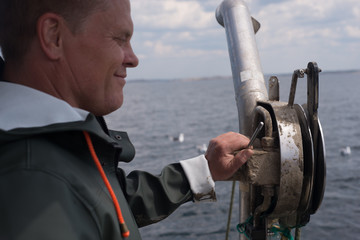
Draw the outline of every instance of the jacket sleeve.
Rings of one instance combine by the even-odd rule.
[[[143,171],[133,171],[127,177],[122,169],[117,169],[117,176],[125,196],[133,213],[138,226],[141,227],[160,221],[168,216],[182,204],[193,199],[193,195],[188,181],[183,169],[179,163],[169,165],[162,170],[161,174],[157,176]]]

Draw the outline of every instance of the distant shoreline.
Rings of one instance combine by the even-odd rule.
[[[193,81],[197,81],[216,80],[221,80],[232,79],[232,76],[228,75],[230,76],[219,76],[203,77],[183,78],[177,78],[157,79],[129,79],[128,82],[139,82],[158,81],[184,81],[188,82]],[[360,69],[354,69],[352,70],[335,70],[325,71],[320,74],[336,74],[355,73],[360,73]],[[264,73],[265,79],[271,76],[288,76],[293,74],[291,73],[284,73],[270,74],[266,73],[265,75]]]

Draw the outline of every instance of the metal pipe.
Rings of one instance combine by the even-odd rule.
[[[250,203],[250,184],[248,183],[240,182],[239,185],[240,193],[241,191],[240,198],[240,204],[239,208],[240,212],[240,222],[242,223],[246,222],[248,218],[250,215],[251,206]],[[247,240],[246,236],[241,234],[240,236],[240,240]]]
[[[254,25],[250,14],[245,2],[241,0],[224,0],[219,6],[216,11],[216,18],[220,25],[224,27],[226,31],[227,40],[233,78],[237,106],[238,110],[239,128],[239,132],[245,135],[250,136],[252,132],[252,122],[254,118],[255,111],[254,110],[259,100],[264,101],[268,101],[268,96],[262,71],[259,56],[255,39],[255,33],[259,27]],[[245,222],[250,214],[250,201],[249,184],[240,184],[241,195],[240,196],[240,222]],[[245,236],[241,235],[239,239],[245,239]]]
[[[257,101],[268,101],[268,95],[261,67],[260,60],[256,43],[255,38],[254,28],[250,14],[245,2],[241,0],[224,0],[216,10],[216,17],[218,22],[225,27],[230,58],[234,85],[237,105],[239,118],[239,123],[240,133],[250,136],[252,132],[253,111],[256,106]]]

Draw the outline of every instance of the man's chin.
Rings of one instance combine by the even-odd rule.
[[[119,98],[117,98],[117,99],[111,102],[111,104],[109,104],[107,109],[103,109],[105,110],[103,114],[101,115],[106,115],[111,113],[119,109],[123,104],[123,97]]]
[[[103,103],[104,104],[94,104],[90,106],[82,108],[82,109],[87,111],[95,115],[96,116],[102,116],[107,115],[117,110],[121,107],[123,103],[123,99],[121,98],[122,99],[118,99]]]

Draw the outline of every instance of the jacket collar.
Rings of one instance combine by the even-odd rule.
[[[85,121],[90,113],[84,110],[72,107],[64,101],[42,92],[22,85],[0,81],[0,130],[5,131],[9,131],[20,128],[30,128],[43,127],[55,124]]]
[[[0,81],[0,134],[0,144],[6,142],[18,139],[29,135],[53,132],[74,131],[86,131],[96,136],[110,144],[116,149],[122,150],[117,152],[117,161],[129,162],[134,158],[135,150],[126,133],[122,132],[109,131],[106,126],[105,122],[102,117],[96,117],[92,114],[84,110],[72,107],[64,101],[42,92],[22,85]]]

